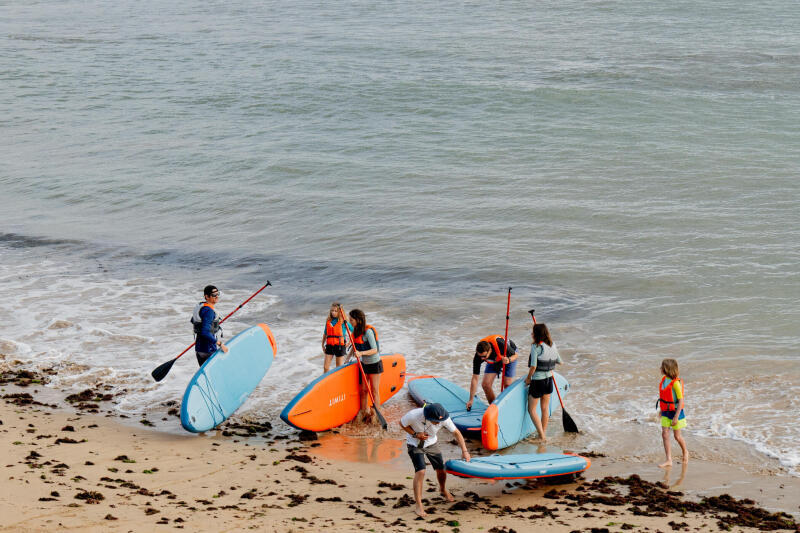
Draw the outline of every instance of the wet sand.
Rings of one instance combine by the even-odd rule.
[[[791,510],[798,487],[792,478],[765,478],[765,486],[772,480],[775,494],[765,495],[764,500],[773,500],[767,511],[752,501],[737,500],[723,493],[737,483],[735,474],[705,462],[692,462],[679,487],[680,463],[673,467],[669,484],[660,483],[665,474],[656,468],[595,456],[586,477],[565,484],[506,482],[491,484],[449,477],[448,482],[456,503],[447,503],[439,496],[430,470],[426,482],[426,520],[418,519],[413,512],[410,468],[400,440],[354,439],[328,433],[317,440],[281,439],[266,426],[230,425],[212,435],[173,434],[155,430],[138,421],[102,416],[103,391],[87,391],[71,398],[67,406],[43,399],[52,395],[39,386],[43,376],[4,372],[0,393],[0,436],[4,473],[0,493],[0,531],[85,530],[96,531],[137,531],[158,526],[199,531],[251,530],[278,531],[317,531],[324,528],[336,531],[482,531],[498,533],[544,527],[554,531],[661,531],[799,529],[790,515],[774,513],[774,509]]]

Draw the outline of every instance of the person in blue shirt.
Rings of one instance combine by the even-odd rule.
[[[214,308],[215,304],[219,301],[221,293],[214,285],[209,285],[204,288],[204,301],[197,304],[194,310],[191,321],[194,327],[194,331],[196,336],[195,350],[198,363],[201,367],[218,348],[227,353],[228,349],[217,335],[220,331],[220,319]]]

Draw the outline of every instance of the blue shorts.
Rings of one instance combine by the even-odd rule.
[[[487,364],[484,373],[487,374],[500,374],[502,370],[503,366],[503,362],[497,362],[499,363]],[[514,377],[515,373],[516,365],[517,361],[516,360],[509,363],[505,366],[505,377]]]

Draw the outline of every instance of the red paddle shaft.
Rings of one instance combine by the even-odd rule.
[[[504,345],[503,356],[503,363],[501,373],[501,392],[505,389],[505,360],[508,350],[508,331],[510,315],[510,298],[512,289],[510,286],[508,289],[507,307],[505,327]]]

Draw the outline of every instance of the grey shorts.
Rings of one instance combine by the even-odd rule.
[[[202,352],[196,351],[196,355],[199,366],[202,366],[210,357],[213,353],[214,352]]]
[[[415,472],[421,471],[426,469],[426,465],[425,458],[427,457],[435,471],[436,470],[444,470],[444,463],[442,454],[437,443],[426,448],[421,448],[407,444],[408,453],[412,461]]]

